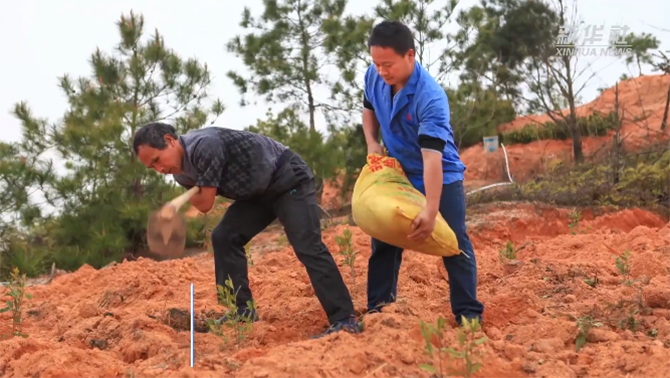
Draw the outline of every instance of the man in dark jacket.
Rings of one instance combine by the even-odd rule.
[[[355,333],[360,331],[355,319],[352,299],[332,256],[322,240],[320,224],[320,210],[317,204],[314,175],[302,158],[282,144],[270,138],[249,132],[209,126],[177,137],[174,127],[163,123],[151,123],[138,130],[134,137],[133,148],[138,157],[146,166],[164,174],[172,174],[179,185],[188,188],[198,186],[201,190],[189,200],[202,214],[212,210],[217,195],[235,200],[211,234],[215,263],[216,285],[223,285],[229,275],[237,292],[237,304],[240,314],[258,320],[256,312],[245,305],[252,297],[249,285],[244,247],[250,240],[278,218],[298,258],[305,267],[317,296],[327,315],[331,326],[323,335],[343,330]]]

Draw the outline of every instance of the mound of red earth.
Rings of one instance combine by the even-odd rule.
[[[664,131],[660,129],[670,82],[670,75],[648,75],[620,82],[618,88],[618,97],[620,113],[622,120],[621,138],[626,149],[636,149],[660,140],[668,139],[670,128]],[[509,162],[509,169],[514,181],[523,181],[528,178],[544,172],[559,161],[572,161],[572,140],[543,140],[530,143],[506,146]],[[467,168],[465,175],[466,190],[475,189],[491,183],[508,181],[507,169],[503,150],[499,149],[493,153],[485,153],[482,142],[472,147],[461,150],[460,155]],[[583,118],[595,113],[606,115],[615,110],[616,88],[612,87],[605,90],[594,100],[576,108],[577,115]],[[538,125],[551,120],[547,115],[522,116],[509,123],[498,127],[499,132],[506,132],[522,128],[527,125]],[[583,137],[582,141],[584,154],[588,157],[604,150],[612,141],[613,130],[608,137]],[[336,184],[326,182],[323,198],[323,206],[327,209],[339,209],[343,202]],[[568,114],[566,109],[563,114]]]
[[[407,251],[402,265],[397,303],[388,306],[383,313],[364,316],[365,332],[359,335],[341,333],[312,341],[308,337],[326,329],[326,318],[315,297],[305,271],[279,232],[260,234],[252,243],[253,266],[249,267],[250,281],[263,320],[255,324],[249,338],[239,347],[212,333],[195,333],[195,366],[190,368],[189,283],[195,284],[196,329],[203,332],[202,318],[224,310],[216,304],[212,254],[204,253],[193,257],[159,262],[143,259],[96,270],[86,265],[74,273],[60,275],[48,284],[28,287],[33,298],[26,301],[23,328],[28,337],[11,337],[0,341],[0,377],[394,377],[401,376],[430,377],[417,365],[430,362],[420,330],[420,319],[433,324],[440,315],[450,320],[441,345],[458,347],[449,304],[449,285],[438,258]],[[479,295],[486,307],[483,331],[490,339],[474,351],[484,366],[475,377],[669,377],[670,345],[670,223],[648,212],[636,209],[619,211],[585,210],[579,222],[571,221],[570,210],[537,205],[505,203],[472,207],[467,224],[476,250],[479,273]],[[366,261],[370,254],[370,240],[357,227],[352,227],[354,245],[360,252],[355,264],[356,282],[354,286],[349,266],[340,266],[359,311],[365,307]],[[587,343],[576,352],[577,320],[589,315],[603,324],[588,331]],[[630,279],[636,280],[633,285],[625,285],[614,256],[630,250]],[[324,239],[341,265],[334,238],[347,226],[339,224],[324,230]],[[514,245],[517,260],[502,262],[499,254],[509,240]],[[0,334],[11,332],[10,312],[0,317]],[[452,368],[459,362],[448,361]]]
[[[622,121],[621,136],[624,146],[628,149],[634,149],[668,138],[670,128],[661,131],[662,116],[664,112],[670,79],[670,75],[650,75],[635,78],[620,82],[618,86],[618,97],[620,117]],[[543,140],[530,143],[506,146],[509,162],[509,168],[514,179],[522,180],[544,171],[555,162],[572,160],[572,140]],[[467,167],[465,180],[507,181],[504,154],[502,148],[493,153],[485,153],[482,143],[461,151],[461,158]],[[615,110],[617,87],[612,87],[605,90],[594,100],[576,108],[577,117],[586,117],[595,113],[606,115]],[[499,126],[498,131],[505,132],[522,128],[527,125],[542,124],[551,120],[548,115],[522,116],[509,123]],[[613,130],[608,137],[588,137],[582,138],[584,156],[590,156],[600,151],[612,141]],[[566,109],[563,114],[569,114]]]

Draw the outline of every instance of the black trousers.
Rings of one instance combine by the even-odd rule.
[[[284,228],[289,242],[292,246],[298,259],[305,267],[317,297],[325,311],[331,324],[344,320],[355,315],[351,296],[338,268],[330,252],[322,240],[320,220],[320,210],[317,203],[314,175],[302,158],[296,153],[289,151],[283,155],[284,162],[278,168],[266,194],[253,200],[237,200],[229,207],[220,223],[216,226],[211,235],[214,253],[216,284],[224,286],[229,276],[237,293],[237,306],[242,310],[246,308],[246,302],[253,298],[249,285],[247,261],[244,246],[278,217]]]

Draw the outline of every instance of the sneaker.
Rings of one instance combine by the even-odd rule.
[[[258,314],[256,310],[242,309],[243,308],[239,309],[238,308],[238,313],[241,317],[250,319],[252,321],[250,322],[255,322],[259,320],[259,318]],[[229,315],[225,315],[215,321],[215,325],[220,325],[224,323],[227,323],[230,319]]]
[[[334,323],[322,334],[311,337],[311,339],[318,339],[336,332],[345,331],[353,334],[357,334],[362,332],[362,324],[356,321],[355,317],[352,317],[346,320]]]

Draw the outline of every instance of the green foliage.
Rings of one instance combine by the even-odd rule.
[[[245,256],[247,260],[247,264],[249,267],[253,267],[254,266],[254,262],[252,253],[251,252],[250,243],[248,243],[244,248],[245,252]]]
[[[343,177],[341,186],[339,187],[342,200],[346,199],[352,190],[359,173],[362,168],[366,163],[367,155],[367,149],[364,132],[363,128],[361,124],[357,124],[352,127],[341,128],[337,136],[340,142],[340,151],[343,157],[344,162],[341,171]]]
[[[455,90],[450,89],[446,90],[450,102],[451,118],[451,123],[454,133],[454,139],[458,148],[463,149],[481,143],[483,137],[497,134],[498,125],[506,123],[515,119],[516,113],[511,101],[503,99],[494,88],[483,89],[478,82],[470,83],[465,81]]]
[[[541,55],[550,48],[554,48],[556,24],[556,13],[543,1],[504,0],[482,1],[478,6],[462,9],[457,19],[459,30],[453,38],[457,46],[451,54],[458,68],[464,69],[460,79],[469,82],[485,82],[503,97],[519,106],[526,102],[520,88],[524,81],[523,77],[524,63],[530,58]]]
[[[13,114],[22,121],[23,142],[16,147],[20,156],[25,156],[33,171],[24,170],[23,181],[38,183],[46,203],[59,211],[49,216],[35,217],[40,213],[33,210],[22,218],[26,228],[9,236],[6,261],[26,260],[26,272],[37,272],[54,261],[60,269],[73,270],[86,263],[98,268],[120,258],[125,252],[142,250],[146,247],[145,232],[147,215],[180,192],[161,175],[144,167],[134,154],[130,145],[131,137],[142,124],[152,121],[172,119],[179,133],[202,127],[212,115],[217,116],[223,111],[223,105],[217,100],[208,108],[203,105],[211,78],[207,67],[195,59],[183,59],[167,46],[158,32],[146,39],[144,33],[144,18],[133,13],[121,17],[117,24],[120,41],[111,54],[96,50],[90,58],[91,76],[74,79],[67,75],[60,78],[60,86],[70,105],[61,121],[52,124],[34,117],[26,103],[16,104]],[[51,164],[41,156],[49,146],[53,149],[65,166],[65,174],[57,175],[47,168]],[[21,204],[25,198],[18,193],[14,198]],[[5,181],[18,173],[2,174]]]
[[[450,374],[456,374],[468,378],[481,369],[482,363],[479,361],[481,356],[477,356],[474,351],[489,339],[485,336],[477,337],[477,333],[481,331],[479,320],[475,319],[470,320],[462,316],[462,325],[457,329],[456,333],[458,344],[458,348],[440,346],[437,350],[434,346],[435,340],[442,346],[444,338],[444,333],[446,326],[446,321],[443,317],[438,318],[437,325],[427,324],[422,321],[420,323],[422,336],[425,342],[425,347],[427,354],[429,354],[433,360],[433,364],[419,364],[420,368],[433,374],[438,377],[445,377],[442,356],[445,354],[452,359],[459,360],[463,363],[462,368],[458,369],[450,368]]]
[[[353,243],[351,230],[347,226],[341,235],[336,235],[335,239],[339,249],[339,253],[344,257],[344,264],[350,267],[354,287],[356,283],[355,261],[358,251],[353,249]]]
[[[212,217],[202,216],[198,216],[188,220],[187,224],[186,235],[186,248],[206,248],[207,246],[206,240],[208,236],[208,232],[211,232],[210,226],[212,222]]]
[[[623,281],[624,285],[630,286],[634,283],[630,278],[630,272],[631,268],[630,264],[629,259],[631,253],[630,250],[627,250],[619,256],[615,256],[616,260],[615,261],[615,265],[620,274],[623,276]]]
[[[32,236],[33,232],[29,233],[23,230],[14,227],[5,232],[3,239],[2,249],[0,265],[0,279],[5,279],[10,276],[12,267],[16,267],[30,277],[34,277],[46,271],[48,263],[46,248],[36,248],[36,246],[44,242],[39,235]]]
[[[223,338],[225,343],[229,342],[228,336],[225,333],[225,329],[231,329],[233,332],[233,336],[236,346],[239,348],[253,331],[253,322],[252,313],[256,308],[253,300],[247,301],[247,306],[248,310],[243,314],[239,313],[237,303],[237,293],[234,289],[230,276],[225,282],[225,286],[217,285],[219,303],[226,307],[227,311],[224,315],[225,321],[222,323],[208,318],[207,322],[211,332]]]
[[[320,202],[323,181],[341,174],[352,175],[353,167],[345,167],[347,134],[356,129],[341,126],[351,123],[352,118],[348,112],[361,104],[351,96],[355,93],[362,95],[360,88],[353,84],[358,66],[343,59],[363,55],[365,28],[371,24],[362,18],[347,17],[343,15],[347,1],[313,0],[273,0],[264,2],[265,10],[258,16],[253,16],[248,8],[244,10],[240,24],[247,32],[230,40],[227,45],[228,51],[241,59],[251,74],[247,78],[231,70],[227,74],[243,95],[241,104],[246,105],[245,95],[250,91],[270,102],[287,106],[275,116],[268,113],[267,120],[259,122],[248,130],[267,135],[286,144],[305,158],[316,176],[318,197]],[[335,80],[326,74],[329,67],[339,69],[349,81]],[[334,105],[326,99],[318,98],[319,88],[331,89],[331,100],[335,100],[341,104]],[[328,136],[317,130],[317,119],[318,115],[324,115],[327,124]],[[307,119],[307,126],[301,119],[303,112]],[[349,34],[353,28],[356,34]],[[344,172],[340,172],[339,167],[344,168]]]
[[[340,115],[342,124],[351,124],[355,118],[351,118],[354,111],[357,113],[360,109],[363,96],[363,82],[360,77],[372,63],[368,51],[367,45],[369,34],[373,26],[373,19],[367,15],[347,15],[343,13],[336,17],[329,17],[322,20],[321,29],[323,33],[322,46],[324,52],[333,65],[339,72],[340,80],[333,81],[331,88],[330,102],[337,105],[334,107],[341,111]],[[345,4],[348,2],[336,1],[335,4]]]
[[[213,251],[213,247],[211,243],[211,234],[215,227],[219,224],[227,209],[226,204],[232,201],[221,197],[216,197],[214,208],[205,214],[199,214],[188,223],[190,232],[187,235],[187,244],[192,243],[194,247],[201,247],[212,253]]]
[[[575,166],[563,162],[525,183],[518,183],[505,187],[476,193],[468,197],[468,203],[479,203],[504,200],[514,200],[537,201],[563,206],[604,206],[609,205],[625,207],[641,207],[656,210],[666,215],[670,214],[668,204],[670,197],[669,190],[670,174],[667,168],[670,163],[670,151],[664,143],[650,146],[647,150],[632,154],[623,153],[617,158],[613,152],[607,160],[602,158]]]
[[[27,334],[22,333],[21,329],[23,309],[23,303],[24,299],[32,299],[31,294],[25,294],[26,274],[19,275],[19,269],[14,266],[9,280],[7,296],[8,296],[12,299],[6,301],[6,307],[0,309],[0,314],[10,311],[12,312],[12,335],[24,337],[28,337]],[[3,338],[8,335],[2,335]]]
[[[578,331],[575,341],[576,352],[579,352],[582,347],[586,344],[588,337],[589,332],[591,328],[597,327],[601,327],[602,323],[598,322],[589,315],[578,318],[576,322],[577,327]]]
[[[420,322],[421,333],[425,343],[425,349],[428,355],[430,355],[434,363],[428,364],[420,364],[418,368],[427,371],[440,377],[444,377],[442,360],[443,352],[442,348],[438,348],[436,357],[435,354],[436,350],[432,339],[435,338],[439,341],[443,340],[443,336],[446,325],[446,321],[443,317],[439,317],[436,325],[425,323],[422,319]]]
[[[250,89],[269,102],[287,103],[292,106],[299,106],[308,111],[310,130],[316,131],[316,115],[317,107],[322,107],[326,104],[316,98],[316,89],[321,86],[332,86],[322,70],[324,61],[323,56],[327,54],[323,48],[323,40],[326,36],[322,29],[323,20],[340,18],[347,1],[309,0],[305,1],[293,0],[268,0],[263,2],[265,7],[260,16],[254,17],[248,7],[244,9],[240,26],[249,31],[244,35],[235,37],[227,43],[227,50],[242,60],[252,74],[247,78],[233,71],[226,73],[244,96]],[[242,106],[247,103],[243,96],[241,102]]]
[[[0,238],[5,231],[11,231],[14,222],[18,221],[25,225],[30,225],[37,218],[41,216],[40,208],[30,201],[32,195],[46,184],[52,177],[51,163],[40,159],[33,154],[25,153],[31,146],[32,142],[28,141],[21,144],[0,142],[0,213],[4,215],[13,215],[8,219],[0,219]]]
[[[623,56],[626,64],[629,65],[635,63],[638,69],[638,74],[642,76],[642,65],[654,65],[653,57],[649,50],[653,50],[658,49],[660,43],[658,39],[651,34],[645,33],[638,35],[634,33],[629,33],[624,37],[623,46],[632,50],[631,54],[627,54]],[[621,47],[616,42],[612,44],[614,48]]]
[[[585,283],[591,287],[594,288],[599,284],[599,280],[596,274],[593,278],[588,277],[583,279],[584,283]]]
[[[568,217],[570,221],[568,224],[568,228],[570,229],[570,233],[571,235],[575,235],[577,230],[579,229],[579,222],[581,218],[581,214],[577,209],[573,209],[568,215]]]
[[[555,51],[554,44],[556,39],[558,16],[555,10],[550,7],[546,2],[540,1],[508,0],[496,0],[485,6],[486,18],[488,24],[484,29],[490,32],[478,35],[479,43],[490,48],[489,57],[496,57],[511,70],[522,67],[523,62],[530,57],[540,56],[549,51]]]
[[[499,252],[499,257],[500,261],[504,263],[504,262],[512,260],[516,260],[516,251],[514,246],[512,242],[508,240],[506,243],[506,247],[504,249],[500,249]]]
[[[434,47],[437,42],[450,41],[451,36],[445,32],[446,26],[450,20],[458,3],[458,0],[448,0],[445,4],[432,0],[382,0],[380,4],[374,7],[373,14],[377,20],[399,20],[411,27],[414,33],[416,59],[430,72],[435,67],[439,68],[435,72],[438,83],[450,69],[453,64],[449,58],[450,49],[446,48],[440,52],[431,55],[428,50]]]
[[[483,136],[495,135],[497,126],[532,108],[550,116],[554,122],[502,134],[503,144],[526,143],[539,139],[577,139],[582,135],[605,135],[615,122],[610,115],[576,119],[572,108],[566,115],[562,110],[576,103],[580,90],[572,87],[574,61],[556,58],[554,44],[559,25],[570,21],[564,11],[545,1],[493,0],[457,9],[457,1],[409,0],[381,0],[364,15],[347,15],[345,0],[265,0],[264,9],[255,16],[246,8],[239,23],[246,31],[227,42],[227,50],[242,61],[249,74],[227,72],[244,97],[252,94],[281,110],[253,123],[248,129],[278,139],[303,156],[316,175],[319,190],[326,179],[342,182],[340,194],[347,197],[367,154],[360,116],[363,71],[372,64],[366,43],[374,22],[382,18],[403,20],[414,30],[417,58],[445,88],[450,99],[451,121],[457,146],[461,149],[481,142]],[[116,25],[120,43],[108,52],[97,50],[90,57],[90,75],[76,79],[65,74],[58,83],[69,104],[58,122],[35,117],[26,102],[17,103],[13,111],[22,124],[23,140],[19,143],[0,143],[0,204],[4,216],[0,223],[1,252],[0,277],[6,277],[15,265],[30,277],[45,271],[54,261],[60,269],[73,270],[86,263],[98,268],[147,247],[144,239],[147,215],[181,192],[163,176],[142,166],[128,146],[133,133],[145,122],[170,119],[181,133],[204,126],[225,110],[219,101],[206,105],[211,72],[199,60],[183,58],[167,47],[159,32],[146,37],[143,17],[132,14],[122,16]],[[617,165],[586,165],[573,169],[564,165],[530,183],[504,189],[502,194],[515,198],[547,200],[562,204],[658,205],[668,200],[666,155],[653,154],[642,160],[629,159]],[[667,57],[661,52],[649,53],[658,43],[652,35],[628,35],[636,53],[626,63],[651,64],[657,71],[670,72]],[[187,247],[206,247],[215,218],[210,215],[189,221]],[[56,174],[51,161],[44,156],[47,149],[56,153],[56,160],[66,168]],[[501,193],[488,191],[469,197],[470,201]],[[520,92],[524,85],[532,90],[530,102]],[[458,81],[446,82],[448,74],[459,71]],[[324,89],[330,96],[320,96]]]
[[[571,138],[570,131],[565,121],[560,120],[557,123],[549,121],[541,125],[533,124],[527,124],[523,128],[503,133],[500,140],[507,145],[520,144],[526,144],[540,140],[566,140]],[[606,136],[609,131],[614,129],[618,126],[618,121],[616,112],[611,112],[607,116],[603,116],[597,113],[593,113],[587,117],[577,117],[577,123],[581,136]]]

